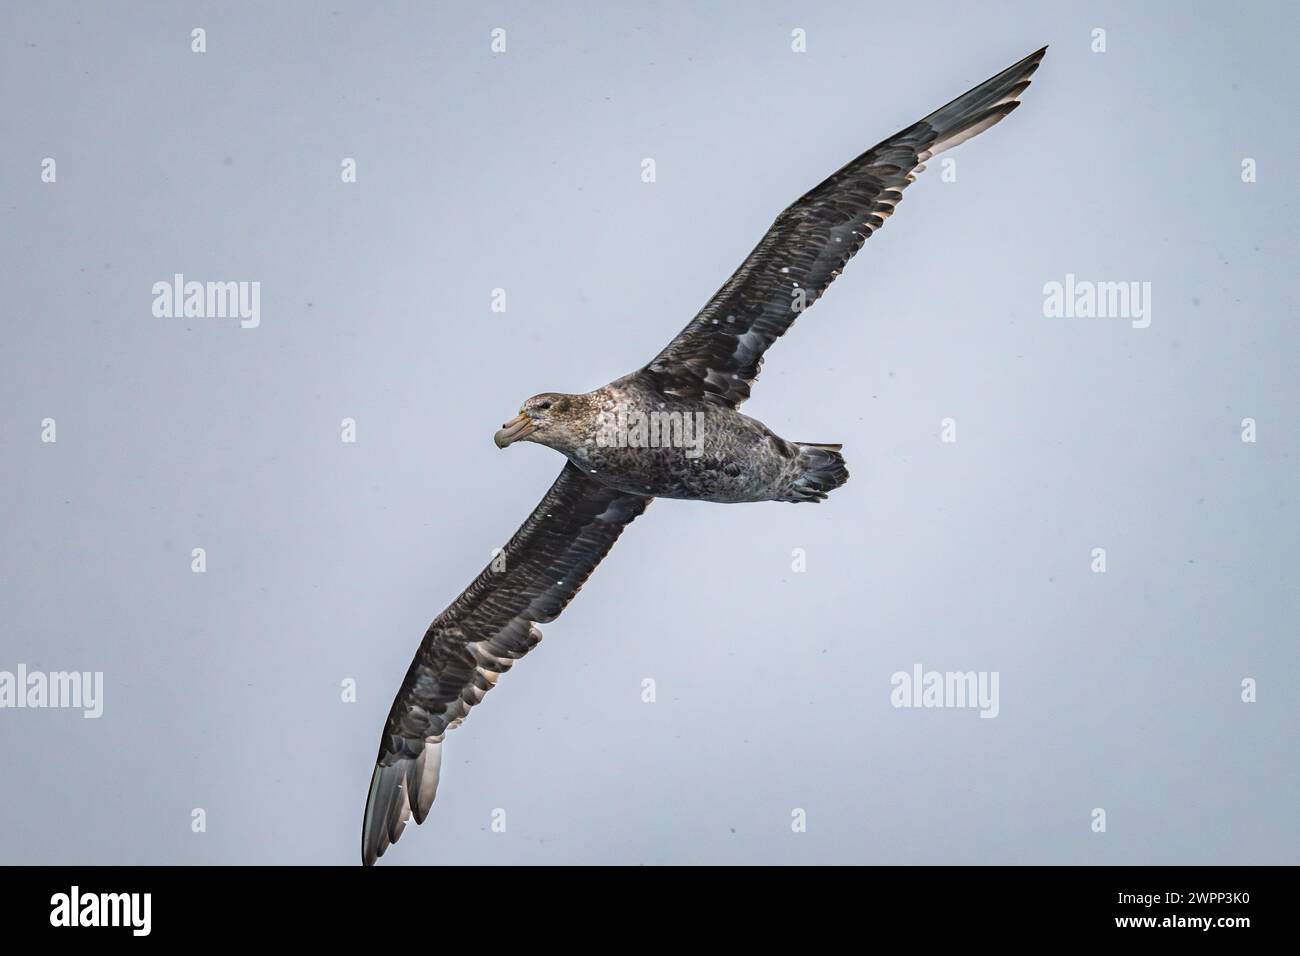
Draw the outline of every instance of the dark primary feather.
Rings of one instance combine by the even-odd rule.
[[[391,708],[383,736],[367,802],[362,833],[362,862],[371,865],[400,834],[410,814],[423,823],[436,791],[442,739],[493,686],[497,678],[542,638],[536,624],[554,620],[577,592],[628,524],[643,512],[651,499],[605,488],[568,463],[552,487],[503,550],[504,569],[496,572],[491,565],[431,624]]]
[[[1045,47],[859,156],[783,211],[747,259],[682,332],[640,372],[666,394],[735,407],[748,398],[766,350],[822,294],[864,242],[894,210],[904,190],[930,157],[987,129],[1018,106],[1018,100],[1046,52]]]

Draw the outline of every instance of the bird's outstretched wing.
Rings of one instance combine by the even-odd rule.
[[[499,676],[542,639],[537,624],[553,621],[578,591],[627,525],[643,512],[651,499],[605,488],[569,463],[533,512],[490,565],[430,626],[393,703],[384,731],[366,805],[362,836],[362,862],[371,865],[400,834],[410,815],[422,823],[436,794],[443,738],[493,686]]]
[[[867,239],[891,215],[903,192],[929,158],[991,127],[1018,106],[1018,100],[1046,52],[1045,47],[857,157],[782,212],[747,259],[682,332],[640,372],[665,394],[735,407],[748,398],[766,349],[791,326],[798,314],[816,301]]]

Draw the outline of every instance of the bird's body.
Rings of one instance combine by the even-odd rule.
[[[990,127],[1014,110],[1047,48],[1027,57],[857,157],[785,209],[743,263],[688,325],[644,368],[583,394],[547,393],[531,397],[494,438],[500,448],[522,441],[550,446],[568,459],[554,485],[488,567],[430,625],[388,714],[367,799],[362,836],[362,859],[369,865],[399,836],[409,816],[423,823],[437,788],[443,739],[511,666],[541,640],[539,625],[556,619],[626,527],[657,497],[724,502],[818,502],[849,478],[839,446],[788,441],[737,409],[748,398],[767,349],[819,298],[869,236],[882,226],[928,159]]]
[[[849,477],[835,445],[804,445],[782,439],[761,422],[729,406],[666,395],[652,383],[634,373],[584,395],[548,397],[570,401],[575,413],[565,417],[562,427],[533,439],[558,450],[591,479],[616,490],[638,495],[726,503],[817,500]],[[818,474],[816,481],[808,476],[810,469]]]

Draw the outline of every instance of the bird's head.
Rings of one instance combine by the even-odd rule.
[[[564,451],[581,442],[585,433],[586,405],[581,396],[558,393],[541,393],[526,400],[517,416],[504,424],[494,435],[494,444],[503,449],[517,441],[531,441]]]

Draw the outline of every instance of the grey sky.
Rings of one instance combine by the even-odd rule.
[[[494,448],[491,433],[533,392],[589,389],[645,363],[707,300],[786,204],[859,152],[1039,47],[1053,45],[1016,114],[955,152],[956,182],[932,165],[827,295],[772,351],[747,410],[790,439],[843,443],[853,479],[818,507],[655,502],[531,653],[446,742],[442,788],[427,825],[409,830],[383,863],[1297,863],[1297,605],[1297,99],[1294,4],[1001,4],[874,7],[868,4],[338,4],[4,4],[0,9],[0,258],[3,281],[0,669],[103,671],[103,712],[0,709],[0,863],[354,863],[375,747],[389,703],[428,622],[469,582],[544,493],[562,461],[543,447]],[[1000,713],[891,707],[891,677],[913,669],[998,672]],[[174,276],[261,283],[261,320],[154,317],[151,286]],[[1043,317],[1044,283],[1077,279],[1151,282],[1152,321]],[[190,52],[192,28],[207,29],[207,53]],[[489,52],[494,27],[507,30],[507,52]],[[492,289],[507,290],[508,312],[489,310]],[[357,183],[340,182],[343,158],[357,160]],[[1242,679],[1258,681],[1258,702],[1242,703]],[[194,547],[206,549],[207,573],[190,572]],[[1258,182],[1242,182],[1242,159],[1257,160]],[[57,160],[57,182],[41,182],[43,158]]]

